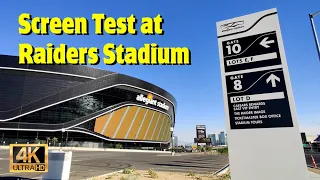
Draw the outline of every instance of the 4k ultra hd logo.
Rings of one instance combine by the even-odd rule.
[[[10,144],[10,172],[48,172],[48,145],[46,144]]]

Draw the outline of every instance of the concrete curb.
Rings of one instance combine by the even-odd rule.
[[[118,170],[120,171],[117,171],[105,174],[97,176],[91,177],[84,180],[91,180],[95,178],[106,177],[104,176],[109,176],[123,172],[123,170]]]
[[[227,172],[230,168],[230,164],[228,164],[219,170],[214,173],[219,176],[220,175],[226,174]]]
[[[100,151],[117,152],[133,152],[150,153],[156,153],[169,154],[172,152],[168,151],[161,151],[147,150],[143,150],[125,149],[121,149],[103,148],[89,148],[71,147],[63,147],[62,150],[68,150],[85,151]],[[60,150],[60,147],[49,147],[49,150]],[[8,149],[9,151],[9,146],[0,146],[0,149]]]

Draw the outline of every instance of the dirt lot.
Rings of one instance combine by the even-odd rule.
[[[115,180],[149,180],[153,179],[158,180],[230,180],[230,178],[226,175],[218,177],[219,176],[211,175],[205,175],[195,174],[192,172],[185,174],[186,173],[168,172],[156,172],[152,170],[145,171],[135,170],[124,170],[123,172],[108,176],[102,176],[90,179],[93,180],[104,180],[108,179]]]
[[[319,174],[320,174],[320,169],[318,168],[319,169],[312,168],[308,168],[308,170],[314,173]]]

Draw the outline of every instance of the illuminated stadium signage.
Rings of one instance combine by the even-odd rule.
[[[148,94],[148,96],[146,97],[142,94],[138,95],[137,94],[136,100],[142,102],[143,102],[147,105],[149,104],[162,108],[166,110],[169,110],[169,106],[167,105],[163,102],[158,101],[153,99],[153,95],[152,94]]]

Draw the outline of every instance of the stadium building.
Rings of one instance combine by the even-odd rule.
[[[170,127],[174,127],[175,121],[176,102],[173,96],[161,88],[142,80],[121,74],[79,65],[18,65],[19,58],[15,56],[0,55],[0,129],[1,143],[7,144],[14,143],[33,143],[40,140],[45,141],[49,138],[48,142],[52,145],[60,144],[65,146],[114,147],[117,143],[126,148],[167,148],[172,138]]]

